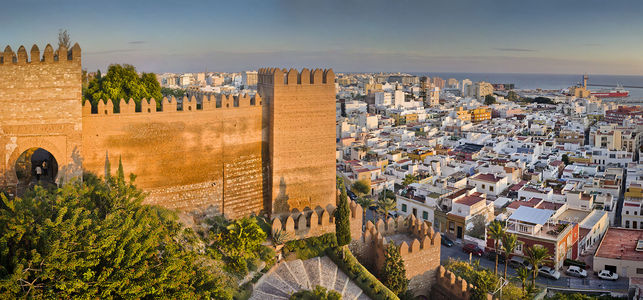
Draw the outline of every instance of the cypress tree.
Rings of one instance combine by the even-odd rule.
[[[119,156],[119,164],[117,174],[117,178],[119,182],[123,182],[125,181],[123,165],[122,164],[122,157]]]
[[[393,292],[399,295],[407,291],[408,286],[408,282],[404,265],[403,260],[396,245],[391,241],[388,245],[385,251],[385,262],[381,272],[381,282]]]
[[[350,210],[347,198],[346,190],[344,186],[343,180],[339,177],[339,186],[341,193],[338,199],[337,204],[337,209],[335,210],[335,214],[336,234],[338,246],[342,246],[346,245],[351,241],[350,222]]]

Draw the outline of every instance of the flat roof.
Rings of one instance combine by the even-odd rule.
[[[635,261],[643,261],[643,252],[639,251],[636,251],[636,247],[639,240],[643,240],[643,230],[619,228],[610,227],[606,232],[596,252],[595,256],[605,258],[617,259]]]
[[[526,206],[521,206],[508,218],[511,220],[521,221],[533,224],[538,224],[542,225],[546,223],[551,217],[555,213],[553,210],[543,209],[534,208]]]

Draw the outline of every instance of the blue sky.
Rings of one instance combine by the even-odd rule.
[[[131,63],[140,70],[149,72],[236,71],[268,66],[299,67],[331,67],[338,71],[479,72],[628,74],[643,75],[643,1],[599,0],[478,1],[458,0],[427,1],[377,0],[311,1],[307,0],[259,1],[144,1],[140,0],[82,1],[3,1],[0,16],[0,39],[15,50],[23,44],[29,49],[34,42],[42,48],[48,43],[54,44],[59,28],[69,29],[73,42],[78,42],[83,50],[83,66],[89,70],[104,69],[111,63]]]

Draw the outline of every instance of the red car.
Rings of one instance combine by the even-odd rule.
[[[463,252],[468,253],[472,253],[472,254],[480,257],[484,254],[484,250],[479,247],[475,244],[472,244],[468,243],[470,244],[465,244],[463,247]]]

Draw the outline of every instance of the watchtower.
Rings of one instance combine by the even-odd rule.
[[[0,56],[0,158],[0,185],[15,187],[18,183],[15,165],[19,157],[30,149],[41,148],[49,152],[57,162],[58,168],[52,179],[58,182],[82,174],[81,167],[82,123],[81,49],[76,43],[71,50],[61,47],[55,53],[51,45],[46,45],[42,58],[38,46],[34,45],[30,51],[30,60],[24,46],[20,46],[16,55],[8,45]]]
[[[311,71],[304,69],[300,72],[294,69],[263,68],[258,71],[258,92],[264,101],[264,109],[263,118],[264,164],[269,171],[267,183],[264,190],[265,208],[273,214],[287,213],[294,209],[303,210],[307,208],[325,207],[335,204],[335,84],[335,76],[332,69],[323,70],[317,69]]]

